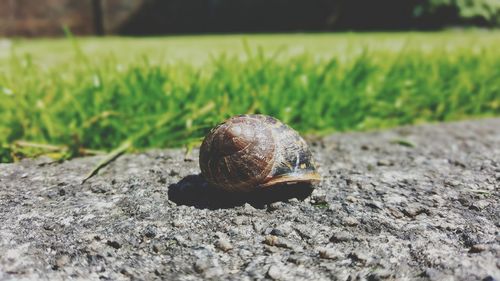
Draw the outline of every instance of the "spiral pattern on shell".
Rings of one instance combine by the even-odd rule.
[[[278,183],[282,183],[290,181],[314,181],[319,180],[319,176],[315,171],[311,155],[306,143],[294,130],[272,117],[263,115],[238,115],[227,120],[210,131],[205,138],[200,149],[200,167],[203,175],[208,182],[229,191],[249,191],[267,185],[273,185],[273,179]]]

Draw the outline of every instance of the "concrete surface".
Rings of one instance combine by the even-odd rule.
[[[324,181],[313,189],[306,186],[288,186],[251,194],[228,194],[208,187],[198,174],[197,151],[185,158],[183,150],[161,150],[122,156],[84,184],[80,183],[85,174],[99,161],[99,157],[82,158],[54,164],[47,159],[28,160],[15,164],[0,164],[0,280],[44,279],[49,280],[150,280],[154,279],[177,280],[387,280],[500,280],[499,188],[500,184],[500,118],[474,121],[398,128],[390,131],[340,134],[310,141]]]

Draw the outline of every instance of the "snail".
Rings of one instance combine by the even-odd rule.
[[[281,184],[309,183],[310,184],[320,182],[320,176],[316,171],[311,152],[305,140],[294,130],[275,118],[264,115],[239,115],[230,118],[212,129],[205,137],[200,148],[199,163],[203,177],[212,185],[228,191],[252,191]]]

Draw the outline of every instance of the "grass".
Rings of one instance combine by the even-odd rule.
[[[193,146],[197,144],[210,127],[233,114],[246,113],[264,113],[278,117],[303,133],[324,134],[337,131],[374,129],[426,122],[456,120],[473,117],[498,116],[500,112],[500,49],[500,32],[442,32],[438,33],[268,35],[177,37],[134,39],[130,38],[17,40],[0,42],[0,163],[45,154],[61,159],[116,149],[124,150],[163,147]]]

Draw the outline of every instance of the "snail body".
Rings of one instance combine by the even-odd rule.
[[[281,184],[289,184],[302,182],[311,183],[321,181],[314,165],[311,153],[304,139],[293,129],[273,117],[262,115],[239,115],[230,118],[212,129],[205,138],[201,146],[199,159],[202,175],[210,184],[229,191],[250,191]]]

